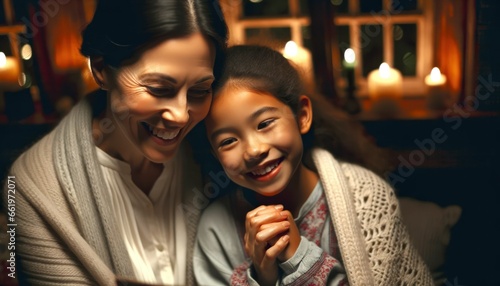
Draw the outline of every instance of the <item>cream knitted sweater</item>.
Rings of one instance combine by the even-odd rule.
[[[313,160],[317,169],[324,188],[329,207],[334,210],[332,214],[332,220],[350,285],[433,285],[431,275],[427,267],[411,243],[408,232],[402,221],[398,201],[391,187],[383,180],[369,171],[358,166],[345,163],[341,164],[328,152],[317,148],[313,153]]]
[[[92,139],[91,120],[91,105],[84,99],[66,116],[56,128],[17,159],[9,174],[15,176],[17,189],[16,196],[16,256],[22,263],[22,269],[27,282],[34,285],[116,285],[116,277],[134,278],[131,261],[116,226],[116,221],[108,206],[109,202],[105,198],[106,187],[96,155],[95,146]],[[186,192],[183,198],[188,235],[188,250],[187,257],[192,257],[194,239],[200,208],[191,197],[192,192]],[[189,285],[194,284],[192,272],[191,259],[187,258],[187,280]],[[185,172],[190,174],[190,180],[201,184],[195,172]]]

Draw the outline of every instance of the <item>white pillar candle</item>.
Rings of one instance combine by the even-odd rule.
[[[447,79],[445,75],[441,74],[439,68],[435,67],[431,71],[431,73],[425,77],[425,82],[427,89],[427,101],[429,109],[443,109],[447,107],[450,103],[451,99],[447,91],[446,86]]]
[[[20,87],[18,80],[20,72],[18,63],[14,57],[6,57],[4,53],[0,51],[0,91],[9,91],[19,89]]]
[[[385,62],[380,65],[379,70],[375,70],[369,73],[368,78],[368,93],[372,99],[380,98],[400,98],[403,92],[402,83],[402,74],[397,70],[392,68]]]

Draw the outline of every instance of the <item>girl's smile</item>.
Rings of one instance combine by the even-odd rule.
[[[283,162],[284,158],[284,157],[278,159],[267,162],[255,168],[251,171],[246,174],[252,178],[252,179],[263,182],[272,180],[280,172],[281,168],[281,163]]]

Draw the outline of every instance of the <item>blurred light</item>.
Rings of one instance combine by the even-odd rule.
[[[18,79],[19,86],[21,86],[21,87],[25,85],[26,83],[26,79],[27,81],[26,75],[25,73],[21,73],[21,74]]]
[[[298,45],[293,41],[288,41],[285,46],[283,55],[284,55],[285,58],[290,59],[298,55]]]
[[[21,55],[24,60],[28,60],[31,59],[32,55],[32,49],[30,45],[29,44],[25,44],[21,49]]]
[[[385,62],[384,62],[380,65],[379,69],[380,77],[385,78],[389,78],[390,76],[390,66]]]
[[[250,0],[250,2],[255,3],[259,3],[263,1],[264,0]]]
[[[395,25],[393,31],[393,36],[395,41],[398,41],[402,39],[404,35],[404,32],[400,25]]]
[[[5,67],[7,63],[7,59],[5,54],[4,52],[0,52],[0,68],[1,68]]]
[[[350,48],[348,48],[344,53],[344,58],[347,63],[354,63],[356,58],[354,50]]]
[[[332,5],[339,6],[343,3],[343,0],[331,0]]]
[[[430,77],[433,81],[437,81],[441,80],[441,73],[439,68],[435,67],[431,70]]]

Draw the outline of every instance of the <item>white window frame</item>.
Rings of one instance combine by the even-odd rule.
[[[416,55],[417,59],[416,76],[403,76],[403,97],[424,97],[426,92],[424,81],[425,75],[431,72],[434,54],[433,48],[433,5],[432,0],[418,0],[418,9],[414,12],[391,13],[388,17],[377,17],[373,15],[359,12],[359,0],[349,0],[349,14],[340,14],[335,16],[335,25],[348,25],[350,30],[350,43],[357,56],[357,65],[355,71],[355,77],[358,97],[363,98],[368,97],[366,78],[362,74],[362,63],[360,37],[360,26],[367,24],[383,25],[383,39],[384,51],[383,60],[393,67],[393,59],[394,51],[392,32],[393,26],[397,24],[417,24],[417,40]],[[301,28],[310,24],[309,16],[301,15],[299,9],[299,0],[288,0],[289,4],[290,14],[286,16],[247,18],[242,17],[242,1],[232,0],[220,0],[230,31],[230,44],[245,44],[245,29],[256,28],[289,27],[291,31],[291,40],[303,46],[303,40]],[[341,94],[347,82],[338,72],[336,76],[337,85]],[[390,11],[391,3],[398,0],[383,0],[383,11]],[[339,66],[340,63],[333,63]]]

